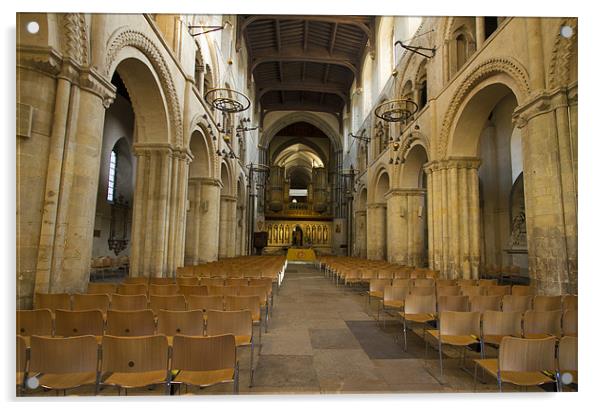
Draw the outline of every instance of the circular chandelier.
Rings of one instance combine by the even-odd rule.
[[[374,111],[375,116],[383,121],[391,123],[391,122],[395,123],[399,122],[404,123],[418,111],[418,105],[410,99],[396,99],[386,101],[377,106]]]
[[[214,108],[224,113],[231,114],[246,111],[250,106],[250,100],[243,93],[227,88],[216,88],[208,91],[204,96],[205,101]]]

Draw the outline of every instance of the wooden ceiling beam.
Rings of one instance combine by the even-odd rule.
[[[338,95],[344,102],[348,96],[348,91],[344,85],[337,85],[327,84],[316,82],[286,83],[272,82],[274,81],[266,83],[257,83],[258,89],[257,94],[259,98],[271,91],[303,91],[327,93]]]
[[[281,50],[281,38],[280,27],[280,23],[278,19],[275,20],[275,24],[276,30],[275,28],[276,39],[277,49],[280,54]]]
[[[304,23],[304,32],[303,47],[303,51],[306,52],[307,50],[308,43],[309,29],[309,22],[307,19]]]
[[[332,55],[334,50],[336,39],[337,31],[338,27],[338,23],[334,23],[330,40],[329,54]]]
[[[359,29],[365,33],[367,37],[372,38],[372,26],[374,26],[374,17],[367,19],[364,17],[351,16],[333,15],[328,16],[326,15],[254,15],[256,16],[247,17],[242,24],[241,30],[246,30],[250,24],[258,21],[267,20],[276,20],[280,19],[287,20],[297,20],[344,24],[353,26]]]
[[[359,69],[356,63],[349,59],[339,59],[317,54],[307,55],[289,55],[278,54],[280,55],[274,54],[262,57],[255,58],[250,66],[252,72],[261,64],[269,62],[311,62],[323,64],[332,64],[342,66],[348,69],[357,77],[359,74]]]
[[[323,83],[327,83],[327,81],[330,69],[330,64],[326,64],[325,71],[324,69]]]

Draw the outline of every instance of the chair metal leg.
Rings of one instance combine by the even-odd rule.
[[[236,363],[234,377],[234,384],[233,389],[234,394],[238,394],[239,392],[239,364],[237,360]]]
[[[443,369],[442,352],[442,346],[440,338],[439,341],[439,353],[440,371],[440,376],[443,377]]]
[[[407,338],[406,331],[407,333],[406,325],[406,321],[404,316],[403,323],[403,328],[404,346],[404,351],[407,351]]]
[[[253,338],[251,338],[251,342],[250,363],[250,378],[249,387],[252,387],[253,385],[254,373],[253,363],[254,349],[254,342]]]
[[[497,375],[497,379],[499,392],[502,392],[502,384],[501,375],[499,370],[498,368]]]

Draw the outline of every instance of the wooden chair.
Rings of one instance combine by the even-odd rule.
[[[460,296],[461,292],[461,290],[459,286],[440,286],[436,287],[436,292],[437,296]]]
[[[469,296],[438,296],[437,299],[437,311],[439,314],[444,311],[463,312],[469,312]]]
[[[142,294],[146,295],[148,292],[148,288],[146,284],[141,283],[137,284],[122,284],[118,286],[117,290],[117,294],[124,295],[138,295]]]
[[[512,295],[525,296],[530,295],[534,295],[535,291],[532,287],[524,285],[513,285],[512,288]]]
[[[484,295],[487,287],[482,287],[475,285],[462,285],[460,286],[461,290],[461,294],[465,296],[480,296]]]
[[[269,310],[269,303],[268,288],[265,284],[258,286],[242,286],[238,288],[237,296],[258,296],[260,301],[260,306],[264,312],[264,330],[267,334],[268,330],[268,323],[270,315]],[[271,289],[270,285],[269,289]]]
[[[497,279],[479,279],[477,283],[478,286],[486,287],[493,286],[497,286],[498,284],[498,283]]]
[[[372,279],[370,282],[369,289],[367,293],[367,304],[370,305],[371,300],[369,299],[374,298],[379,299],[383,299],[384,295],[384,291],[385,287],[391,285],[391,279]]]
[[[66,394],[66,390],[88,385],[96,385],[95,392],[97,392],[98,378],[99,347],[96,338],[90,335],[76,337],[56,338],[41,336],[31,336],[30,358],[28,376],[37,375],[40,386],[47,389],[61,390]]]
[[[478,286],[478,280],[474,279],[457,279],[457,285],[462,287],[469,286]]]
[[[71,296],[66,293],[36,293],[34,300],[34,309],[50,309],[53,314],[56,309],[71,310]]]
[[[565,310],[562,314],[562,332],[563,336],[570,336],[577,337],[578,331],[578,310]]]
[[[192,277],[196,278],[195,274],[194,273],[194,266],[182,266],[176,268],[176,280],[180,279],[181,278],[188,278]]]
[[[387,311],[391,310],[398,311],[402,309],[406,298],[409,293],[409,286],[385,286],[383,294],[383,300],[379,303],[377,311],[377,322],[380,322],[380,310]],[[387,320],[383,321],[383,326],[386,326],[386,321]],[[404,282],[408,284],[410,282]]]
[[[223,302],[223,298],[221,295],[203,296],[191,295],[186,298],[189,311],[190,310],[200,310],[204,311],[213,310],[224,310]]]
[[[434,286],[414,286],[410,288],[410,294],[415,295],[424,296],[428,296],[435,295],[436,291]]]
[[[536,295],[533,300],[533,310],[538,311],[545,311],[562,310],[562,296],[550,296]]]
[[[402,319],[404,342],[404,350],[407,351],[407,333],[408,323],[420,323],[423,327],[423,337],[425,337],[426,327],[428,322],[435,320],[436,316],[436,299],[435,295],[422,296],[414,294],[411,294],[406,297],[404,305],[403,311],[398,313]]]
[[[407,287],[409,290],[412,286],[413,282],[411,279],[407,278],[394,278],[392,281],[391,285],[394,287]]]
[[[413,279],[413,283],[412,286],[415,287],[435,287],[435,282],[433,279],[427,278],[415,278],[417,279]]]
[[[465,352],[467,347],[474,344],[479,343],[478,335],[480,334],[480,312],[452,311],[441,310],[439,314],[438,321],[438,329],[430,329],[426,332],[438,340],[440,369],[441,378],[443,375],[442,345],[449,345],[459,347],[463,347],[460,362],[463,366],[465,357]],[[468,298],[466,295],[466,305],[468,305]],[[447,299],[452,297],[443,297]]]
[[[247,310],[237,311],[221,311],[209,310],[207,313],[207,336],[213,336],[227,334],[233,334],[235,338],[236,347],[250,346],[250,379],[249,386],[251,387],[253,383],[254,375],[253,358],[254,360],[254,343],[252,327],[252,319],[251,312]]]
[[[572,295],[568,294],[570,295],[563,295],[562,300],[562,309],[565,310],[577,310],[578,308],[578,296],[576,295]]]
[[[554,311],[539,311],[529,310],[525,312],[523,320],[523,337],[529,339],[541,339],[553,336],[560,338],[562,332],[561,321],[562,312],[560,310]]]
[[[131,311],[123,311],[109,310],[107,313],[107,318],[105,334],[107,335],[123,337],[145,336],[154,335],[155,333],[155,322],[152,310],[146,309],[147,310]]]
[[[176,284],[176,279],[175,279],[171,277],[150,277],[149,284],[150,285],[172,285]]]
[[[578,384],[578,341],[577,337],[569,336],[563,336],[558,345],[558,364],[560,379],[560,384],[559,382],[560,389],[562,392],[562,387],[566,382],[571,381],[565,384]],[[567,379],[566,373],[570,374],[570,378]]]
[[[110,298],[108,294],[73,294],[72,297],[72,309],[77,311],[86,310],[100,310],[104,316],[109,308],[110,304]]]
[[[224,297],[224,310],[229,311],[249,310],[251,313],[253,325],[258,327],[259,338],[258,342],[261,347],[261,328],[263,319],[261,313],[261,308],[260,297],[256,295],[251,296],[228,296]]]
[[[168,296],[177,295],[179,290],[178,285],[174,284],[167,284],[163,285],[157,284],[150,284],[148,292],[150,296]]]
[[[102,343],[102,349],[103,359],[101,365],[101,374],[104,379],[102,386],[114,386],[118,388],[120,393],[122,388],[126,389],[165,384],[167,395],[169,391],[169,384],[170,376],[168,358],[168,343],[165,335],[152,335],[154,336],[128,337],[104,336]]]
[[[457,281],[454,279],[437,279],[435,283],[437,288],[442,287],[447,287],[451,286],[456,287],[457,285]]]
[[[552,337],[541,339],[526,339],[506,336],[501,341],[498,359],[485,359],[475,360],[475,389],[476,382],[477,367],[481,367],[489,374],[497,379],[498,387],[501,393],[503,382],[525,387],[557,382],[545,373],[558,374],[555,356],[556,339]]]
[[[173,338],[172,363],[172,368],[180,371],[171,383],[206,387],[222,383],[233,383],[233,393],[238,394],[239,374],[239,369],[236,351],[236,344],[234,335],[230,334],[204,337],[187,336],[179,334]]]
[[[28,357],[27,342],[24,336],[16,335],[16,377],[17,395],[20,396],[24,392],[25,388],[25,382],[27,374]]]
[[[199,282],[198,277],[194,276],[184,276],[180,277],[176,277],[176,284],[180,286],[194,286],[199,285]]]
[[[521,337],[522,333],[522,313],[520,312],[509,311],[505,312],[501,311],[493,311],[489,310],[482,313],[482,329],[480,334],[482,357],[484,357],[485,345],[491,345],[497,347],[500,345],[502,339],[507,336]]]
[[[95,283],[91,282],[88,284],[87,293],[90,294],[112,294],[116,293],[118,285],[114,283]]]
[[[159,310],[184,311],[186,310],[186,298],[182,295],[175,295],[165,296],[151,295],[149,299],[149,306],[155,316],[157,316]]]
[[[124,279],[123,284],[143,284],[148,285],[149,283],[149,278],[144,276],[140,276],[138,277],[128,277]]]
[[[167,336],[169,345],[172,346],[173,337],[177,335],[202,336],[204,335],[204,323],[203,312],[200,310],[178,311],[171,311],[162,309],[158,311],[157,318],[157,334],[163,334]]]
[[[144,310],[148,308],[148,299],[146,294],[134,295],[128,295],[112,294],[111,299],[110,309],[115,310],[125,311],[140,310]]]
[[[31,335],[44,336],[53,336],[53,318],[50,309],[37,309],[35,310],[17,310],[16,323],[16,334],[24,337],[27,346],[29,346],[29,340]]]
[[[224,286],[224,284],[225,280],[221,278],[205,278],[201,277],[199,280],[199,284],[205,286],[210,287],[214,287],[218,286],[220,287]]]
[[[248,286],[249,282],[248,278],[227,278],[225,281],[225,286]]]
[[[532,303],[533,297],[530,295],[504,295],[502,301],[502,311],[511,311],[524,312],[532,309]]]
[[[267,295],[270,300],[270,308],[272,308],[274,303],[273,284],[272,279],[268,278],[257,278],[255,279],[250,279],[249,281],[249,285],[250,287],[257,286],[262,286],[266,289]]]
[[[470,311],[483,313],[486,311],[501,311],[502,297],[500,296],[473,296],[469,298]]]
[[[491,296],[500,296],[511,295],[511,286],[500,286],[494,285],[496,286],[490,286],[484,287],[484,295]]]
[[[95,310],[70,311],[58,309],[55,312],[55,336],[68,337],[90,335],[95,336],[98,343],[100,342],[104,332],[104,320],[102,312],[101,310]]]
[[[178,294],[182,295],[186,297],[191,295],[206,296],[208,295],[207,287],[206,286],[194,285],[178,285]]]
[[[410,273],[406,271],[396,271],[398,272],[394,272],[394,279],[410,279]]]

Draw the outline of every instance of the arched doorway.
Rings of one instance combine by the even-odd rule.
[[[387,216],[387,204],[385,194],[390,190],[389,174],[382,168],[376,178],[375,189],[372,202],[367,207],[368,238],[367,243],[367,255],[368,259],[381,260],[387,260],[387,245],[388,241]]]
[[[295,247],[302,247],[303,245],[303,232],[302,228],[298,225],[293,229],[292,234],[292,246]]]

